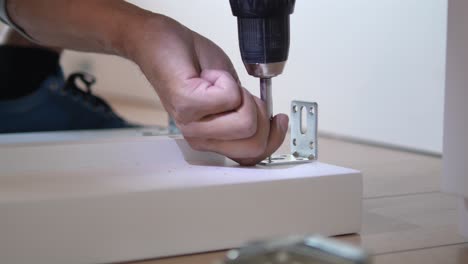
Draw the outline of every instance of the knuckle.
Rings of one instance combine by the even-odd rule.
[[[255,118],[246,118],[246,119],[239,123],[237,129],[237,133],[240,137],[244,138],[248,138],[252,137],[256,134],[257,130],[257,123]]]
[[[242,98],[243,88],[239,86],[239,85],[231,74],[227,73],[229,72],[222,71],[219,77],[215,83],[214,85],[221,87],[229,98],[231,102],[236,102],[238,106],[242,103]]]
[[[229,107],[233,109],[235,109],[239,107],[242,103],[242,98],[241,94],[240,89],[236,88],[238,89],[232,89],[232,90],[229,95]]]
[[[232,85],[227,88],[223,89],[223,93],[222,98],[223,98],[222,103],[224,107],[231,110],[238,109],[242,104],[242,98],[241,91],[237,85]]]
[[[256,133],[256,128],[257,130],[256,124],[251,122],[245,122],[239,128],[237,133],[239,137],[244,138],[249,138],[253,137]]]

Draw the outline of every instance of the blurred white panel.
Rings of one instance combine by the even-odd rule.
[[[447,67],[445,97],[444,143],[442,190],[459,196],[459,228],[461,234],[468,237],[468,160],[467,156],[468,152],[468,142],[466,138],[468,131],[468,125],[466,121],[468,112],[468,106],[465,101],[468,96],[468,77],[467,73],[468,65],[468,19],[467,15],[468,11],[468,3],[464,0],[450,0],[449,3],[447,59]]]
[[[142,136],[140,131],[117,130],[97,133],[91,136],[89,132],[33,133],[34,143],[25,143],[23,134],[0,139],[0,216],[0,262],[9,264],[22,263],[115,263],[236,248],[247,241],[296,234],[320,233],[326,236],[357,233],[361,230],[362,176],[359,171],[317,162],[290,167],[242,168],[216,154],[192,151],[185,140],[166,137]],[[80,157],[78,162],[71,157]]]

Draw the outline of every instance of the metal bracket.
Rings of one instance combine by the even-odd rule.
[[[291,154],[272,155],[271,159],[265,159],[258,164],[267,166],[274,165],[285,165],[309,162],[316,160],[318,156],[317,127],[318,129],[318,104],[314,102],[292,101],[291,106],[290,123],[291,121],[291,138],[290,142],[291,150]]]

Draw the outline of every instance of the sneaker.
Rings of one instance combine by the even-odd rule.
[[[95,79],[92,75],[85,73],[75,73],[70,75],[65,82],[63,73],[60,68],[57,73],[47,78],[34,93],[14,100],[0,101],[0,133],[34,132],[45,131],[79,130],[90,129],[128,128],[137,126],[127,122],[116,114],[108,104],[102,99],[92,94],[91,86],[95,83]],[[85,89],[78,88],[78,82],[82,83]]]

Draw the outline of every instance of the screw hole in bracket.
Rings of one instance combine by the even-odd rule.
[[[315,113],[315,108],[314,107],[310,107],[309,109],[309,113],[312,115],[316,114]]]
[[[305,135],[307,133],[308,127],[307,112],[307,108],[303,106],[301,106],[300,109],[300,131],[302,135]]]

